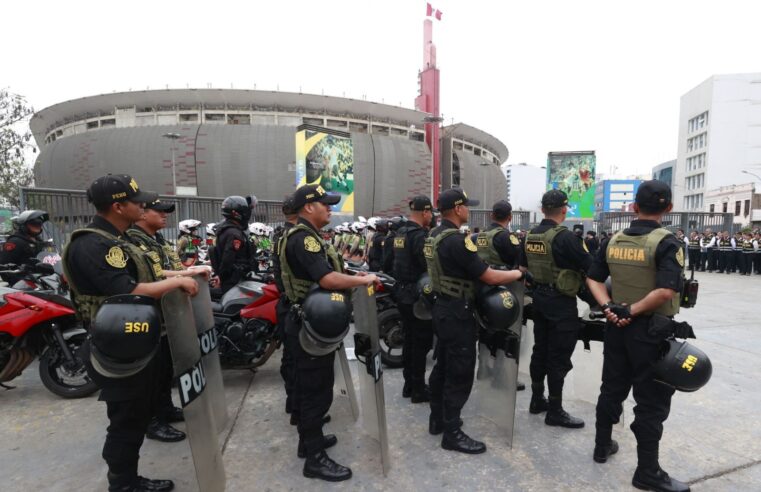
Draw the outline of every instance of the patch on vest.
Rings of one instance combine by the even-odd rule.
[[[485,237],[477,237],[477,242],[476,242],[478,247],[488,247],[488,239]]]
[[[519,245],[519,240],[516,236],[511,234],[510,237],[510,242],[514,245]]]
[[[122,249],[117,246],[112,246],[105,257],[106,262],[112,267],[121,269],[125,267],[127,263],[126,257]]]
[[[499,294],[502,298],[502,300],[503,306],[507,309],[512,309],[514,305],[514,301],[512,295],[508,292],[503,292]]]
[[[472,241],[469,236],[466,236],[464,241],[465,247],[468,251],[475,252],[477,252],[477,248],[475,244]]]
[[[431,244],[425,244],[423,249],[424,255],[427,258],[432,259],[433,257],[433,248]]]
[[[613,246],[614,247],[608,246],[607,257],[610,260],[620,260],[638,263],[646,263],[644,248],[625,247]]]
[[[546,247],[544,243],[540,241],[527,241],[525,248],[527,253],[542,255],[546,255],[547,253]]]
[[[587,245],[586,242],[582,241],[582,245],[584,250],[588,253],[589,253],[589,250]]]
[[[314,253],[319,252],[321,248],[319,244],[316,239],[312,236],[307,236],[304,240],[304,246],[306,251]]]
[[[682,248],[678,248],[676,255],[676,259],[679,264],[683,269],[685,264],[684,252]]]
[[[405,238],[403,237],[397,237],[399,238],[394,238],[394,240],[393,247],[397,249],[404,249],[405,247]]]

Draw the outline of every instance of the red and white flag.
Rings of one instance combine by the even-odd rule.
[[[427,3],[426,14],[427,17],[434,17],[438,20],[441,20],[442,14],[441,10],[436,9],[429,3]]]

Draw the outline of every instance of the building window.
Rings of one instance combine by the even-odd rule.
[[[246,114],[227,114],[227,124],[236,125],[250,125],[250,115]]]
[[[715,205],[713,204],[712,203],[709,207],[709,212],[712,213],[715,211]]]
[[[734,214],[735,216],[739,216],[741,211],[741,201],[736,201],[735,204],[735,212]]]
[[[224,122],[225,120],[225,116],[224,114],[216,113],[206,113],[205,116],[205,121],[208,122]]]
[[[180,113],[179,118],[181,122],[194,122],[198,121],[198,114],[194,113],[188,113],[186,114],[181,114]]]
[[[723,203],[722,204],[722,213],[727,213],[728,209],[728,204],[729,203],[725,202]]]
[[[89,121],[91,122],[87,122],[86,127],[88,130],[98,128],[98,121]]]
[[[748,216],[750,212],[750,200],[745,200],[744,203],[744,216]]]
[[[103,119],[102,121],[101,119],[100,125],[101,127],[114,126],[115,126],[115,119]]]

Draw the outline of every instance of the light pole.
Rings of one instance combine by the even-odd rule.
[[[486,190],[486,177],[488,169],[487,168],[490,164],[484,161],[479,164],[483,168],[482,173],[482,206],[487,209]]]
[[[754,173],[750,172],[746,170],[742,170],[741,172],[752,176],[761,181],[761,176],[758,175]]]
[[[429,141],[432,158],[432,178],[431,199],[433,203],[436,203],[439,194],[440,172],[440,154],[439,149],[440,145],[439,138],[439,125],[443,120],[443,118],[436,116],[428,116],[423,119],[426,126],[426,133],[429,137]]]
[[[166,133],[162,135],[162,137],[170,139],[171,143],[172,180],[173,188],[173,193],[176,197],[177,193],[176,177],[175,168],[175,141],[181,137],[181,135],[177,133]]]

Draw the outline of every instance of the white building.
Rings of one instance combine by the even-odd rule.
[[[741,172],[761,165],[761,73],[747,74],[714,75],[681,97],[677,162],[674,168],[673,183],[675,210],[708,211],[706,196],[708,190],[746,181],[748,177]]]
[[[746,183],[744,184],[724,186],[709,190],[706,195],[706,209],[708,212],[733,213],[733,223],[742,227],[755,226],[761,219],[761,194],[755,193],[755,183]]]
[[[540,167],[530,166],[525,163],[519,163],[517,164],[511,164],[503,167],[505,173],[507,184],[507,200],[511,203],[513,210],[521,210],[535,212],[537,213],[541,211],[541,198],[546,190],[547,184],[546,167]],[[490,207],[487,203],[486,208]]]

